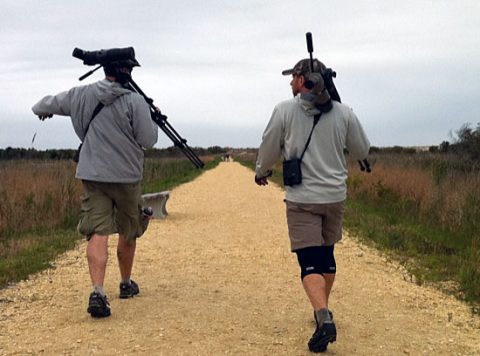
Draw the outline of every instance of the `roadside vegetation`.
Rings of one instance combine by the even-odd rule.
[[[51,267],[51,261],[59,254],[73,247],[83,237],[76,233],[82,188],[81,182],[75,179],[75,164],[69,159],[9,159],[0,161],[0,289],[10,283],[27,278],[29,274]],[[215,167],[220,161],[220,157],[211,154],[200,158],[206,163],[204,170],[196,169],[187,158],[150,158],[146,159],[143,186],[144,193],[169,190],[178,185],[193,180],[205,170]]]
[[[466,124],[457,132],[458,138],[451,144],[446,142],[422,152],[413,148],[392,147],[381,149],[373,147],[369,159],[374,171],[369,174],[361,171],[357,162],[349,162],[348,196],[345,225],[348,230],[368,244],[374,245],[402,263],[410,272],[417,284],[430,283],[473,304],[475,312],[479,312],[480,300],[480,126],[475,130]],[[234,158],[253,170],[256,152],[236,156]],[[281,162],[277,163],[271,180],[282,186]]]
[[[480,169],[454,157],[429,153],[418,153],[414,154],[373,154],[371,159],[374,163],[373,174],[363,174],[352,165],[348,182],[349,190],[348,206],[345,223],[347,228],[366,241],[373,242],[376,246],[389,251],[403,263],[416,278],[417,283],[434,282],[439,286],[470,302],[480,303]]]

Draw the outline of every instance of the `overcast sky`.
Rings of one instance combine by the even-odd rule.
[[[207,146],[257,147],[275,104],[291,97],[290,77],[282,76],[281,71],[291,67],[300,59],[308,57],[304,33],[313,32],[314,55],[337,72],[336,85],[343,102],[351,106],[361,121],[373,146],[406,146],[435,145],[447,140],[465,123],[478,124],[480,116],[480,1],[476,0],[371,0],[304,1],[218,0],[133,1],[121,0],[92,1],[3,0],[0,15],[0,147],[76,148],[79,142],[67,117],[56,116],[42,123],[31,112],[32,105],[44,96],[103,79],[101,70],[80,83],[77,78],[92,68],[71,56],[75,46],[86,50],[133,46],[141,66],[133,71],[133,79],[166,115],[173,126],[192,146]],[[172,144],[162,133],[156,147],[166,147]]]

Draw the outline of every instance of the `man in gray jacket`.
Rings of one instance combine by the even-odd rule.
[[[292,252],[296,252],[301,271],[301,279],[306,293],[314,309],[314,316],[317,323],[316,329],[308,344],[310,350],[314,352],[322,352],[326,350],[328,343],[336,341],[336,330],[332,314],[328,308],[328,301],[335,277],[336,267],[334,256],[334,244],[342,238],[342,224],[346,194],[347,167],[344,152],[345,147],[353,158],[364,159],[368,153],[370,144],[358,119],[349,107],[337,101],[331,100],[320,73],[325,72],[326,67],[318,59],[313,61],[313,76],[310,70],[310,59],[303,59],[296,64],[293,69],[282,71],[284,75],[292,75],[291,85],[294,98],[280,103],[274,108],[272,116],[264,132],[257,157],[255,182],[259,185],[265,185],[272,168],[282,155],[285,161],[301,157],[310,133],[311,139],[301,162],[302,180],[300,184],[286,187],[286,213]],[[320,115],[318,123],[314,126],[314,117]]]
[[[106,78],[90,85],[76,87],[53,96],[46,96],[33,106],[32,110],[42,120],[55,115],[70,116],[75,131],[79,139],[83,142],[76,171],[76,178],[81,179],[84,188],[78,232],[86,236],[88,243],[86,252],[93,289],[89,299],[88,311],[92,317],[105,317],[110,315],[110,307],[103,287],[108,255],[108,234],[119,233],[117,254],[121,278],[120,287],[120,298],[129,298],[139,293],[139,286],[130,279],[136,247],[136,238],[143,234],[148,223],[142,216],[141,181],[143,177],[144,149],[153,147],[158,137],[158,128],[151,119],[149,106],[142,96],[125,88],[121,83],[128,81],[132,68],[139,64],[135,59],[110,63],[104,66]]]

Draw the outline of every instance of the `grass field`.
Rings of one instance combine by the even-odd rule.
[[[50,160],[14,160],[0,162],[0,288],[12,282],[24,279],[30,274],[50,266],[50,261],[59,254],[73,247],[81,237],[76,231],[80,206],[81,182],[75,179],[75,163],[65,160],[58,161]],[[202,157],[206,165],[204,170],[197,169],[186,159],[147,159],[145,164],[143,188],[144,193],[168,190],[178,185],[194,179],[206,169],[211,169],[219,163],[221,158]]]
[[[452,293],[463,299],[476,304],[480,303],[480,168],[458,157],[425,152],[413,154],[377,154],[370,158],[374,165],[372,174],[361,173],[357,162],[351,162],[349,169],[347,209],[345,219],[345,226],[352,232],[367,243],[372,244],[390,254],[408,268],[419,284],[429,282]],[[245,165],[253,169],[255,154],[237,157]],[[281,185],[281,162],[276,165],[272,180]]]

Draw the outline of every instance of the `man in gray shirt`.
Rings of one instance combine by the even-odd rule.
[[[42,120],[57,115],[70,116],[75,132],[82,142],[82,146],[76,171],[76,178],[81,179],[84,188],[78,232],[86,236],[88,243],[86,252],[93,289],[89,299],[88,311],[92,317],[105,317],[110,315],[110,306],[103,287],[108,255],[108,234],[119,233],[117,253],[121,277],[120,288],[120,298],[129,298],[139,293],[139,286],[130,279],[136,247],[136,239],[144,233],[148,222],[142,215],[141,181],[143,177],[144,149],[153,147],[158,137],[158,128],[151,119],[149,106],[141,95],[127,89],[123,85],[129,80],[133,66],[139,65],[135,59],[114,62],[104,65],[106,78],[92,84],[76,87],[53,96],[46,96],[33,106],[32,110]]]
[[[364,159],[368,153],[370,144],[358,119],[349,107],[331,99],[321,74],[327,72],[324,64],[317,60],[313,60],[313,74],[310,59],[302,59],[291,69],[283,71],[284,75],[292,75],[291,85],[294,98],[282,102],[275,106],[272,116],[264,132],[257,157],[255,182],[259,185],[265,185],[272,168],[281,156],[286,160],[298,159],[304,154],[300,164],[302,178],[301,183],[290,186],[285,186],[287,219],[292,252],[296,252],[301,270],[301,278],[306,293],[313,307],[317,327],[308,344],[310,351],[317,352],[326,351],[329,342],[335,342],[337,333],[332,313],[328,308],[328,299],[335,278],[336,266],[334,255],[334,244],[342,238],[342,224],[346,194],[347,167],[344,152],[345,147],[353,158]],[[311,133],[311,139],[305,151],[306,143]],[[313,125],[315,118],[318,124]]]

